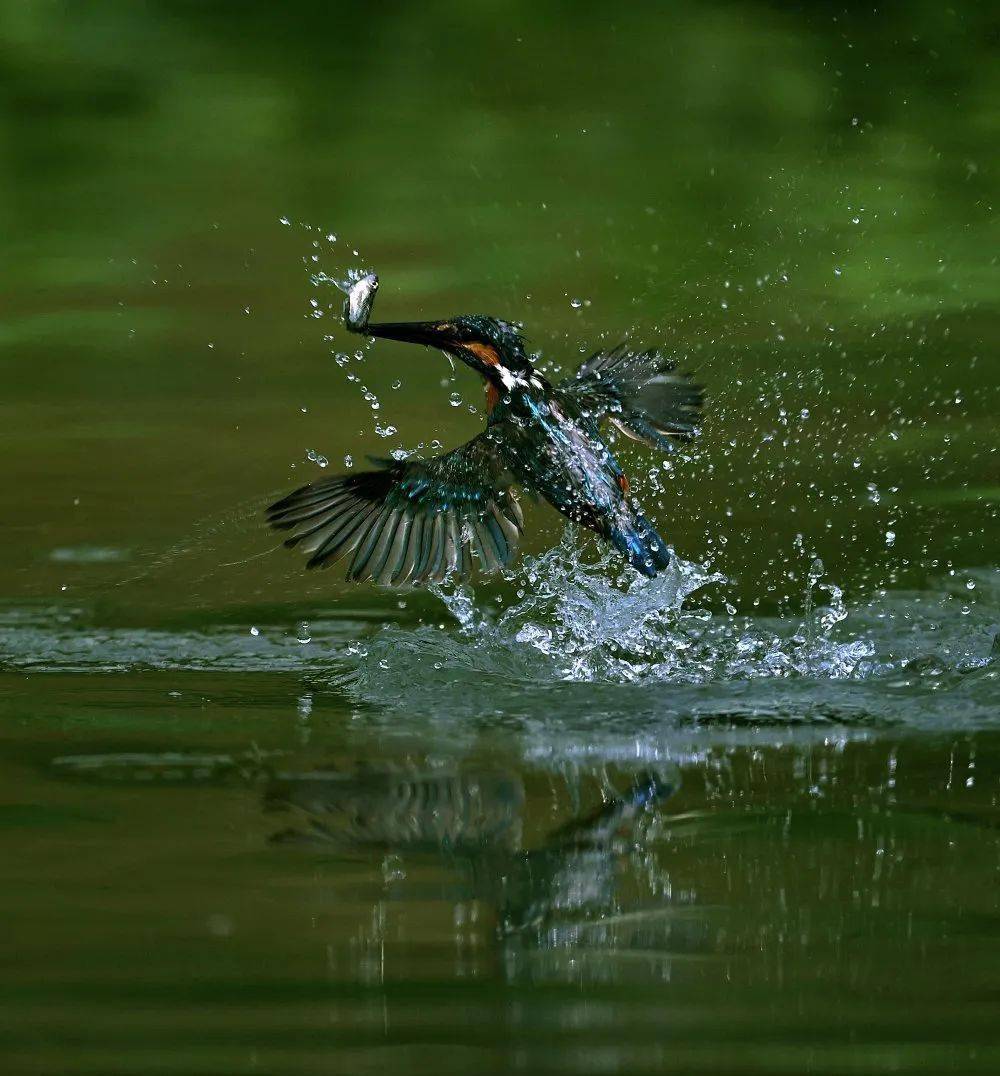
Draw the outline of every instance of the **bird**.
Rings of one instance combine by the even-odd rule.
[[[291,532],[283,544],[308,554],[307,568],[321,568],[347,561],[347,580],[401,588],[468,579],[476,568],[486,574],[513,566],[525,526],[518,488],[553,505],[564,516],[608,541],[642,575],[652,578],[671,564],[671,551],[631,494],[629,481],[609,445],[606,425],[658,451],[668,452],[699,434],[704,393],[688,374],[679,373],[674,359],[659,349],[638,350],[626,343],[593,354],[571,375],[553,385],[531,361],[519,325],[487,315],[462,315],[434,321],[372,323],[368,320],[378,279],[373,273],[356,284],[345,305],[345,326],[354,333],[435,348],[471,367],[485,382],[487,428],[463,445],[430,459],[371,459],[373,470],[328,477],[298,488],[266,509],[271,527]]]

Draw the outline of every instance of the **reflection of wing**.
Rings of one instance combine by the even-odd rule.
[[[689,440],[696,434],[703,401],[703,391],[685,375],[677,373],[675,361],[654,350],[636,353],[623,344],[609,352],[599,352],[584,362],[576,374],[557,385],[557,392],[578,409],[598,420],[606,417],[628,436],[665,451],[673,449],[672,439]]]
[[[300,545],[310,556],[307,567],[327,566],[353,553],[346,577],[355,582],[369,578],[382,585],[409,585],[442,581],[447,575],[468,576],[472,568],[472,552],[478,556],[481,570],[489,572],[512,563],[523,526],[522,512],[486,432],[453,451],[427,461],[372,460],[382,469],[327,479],[302,487],[268,508],[268,520],[274,528],[294,530],[286,546]]]
[[[265,804],[269,810],[295,809],[309,819],[312,839],[359,845],[386,845],[396,850],[425,846],[483,850],[492,847],[513,850],[520,845],[524,790],[518,776],[498,771],[433,772],[425,773],[337,774],[311,773],[278,775],[265,790]],[[273,838],[281,842],[305,839],[304,834],[288,830]]]

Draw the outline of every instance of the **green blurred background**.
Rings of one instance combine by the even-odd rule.
[[[625,336],[666,345],[706,383],[711,400],[707,433],[691,459],[677,459],[653,513],[682,556],[713,562],[736,580],[734,594],[766,604],[799,601],[803,568],[817,552],[833,577],[858,591],[988,560],[998,532],[997,147],[1000,142],[998,18],[988,5],[699,3],[606,5],[502,3],[350,4],[4,2],[0,6],[0,222],[3,228],[0,427],[6,519],[0,530],[0,596],[19,599],[99,592],[153,557],[153,588],[113,591],[119,615],[163,616],[165,605],[302,600],[340,593],[334,573],[308,578],[284,552],[234,565],[273,546],[255,514],[269,495],[318,473],[310,449],[332,461],[465,438],[482,423],[480,386],[433,354],[385,343],[342,370],[330,356],[357,347],[337,323],[333,289],[312,286],[309,273],[373,265],[382,276],[379,316],[405,318],[483,311],[520,320],[546,365],[570,369],[584,352]],[[551,513],[536,510],[530,523],[539,549],[559,532]],[[204,573],[171,559],[174,549],[204,556]],[[640,477],[654,461],[639,452],[631,464]],[[376,421],[400,432],[379,438]],[[381,402],[373,413],[361,385]]]

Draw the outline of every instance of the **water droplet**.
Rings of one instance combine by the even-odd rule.
[[[296,636],[298,643],[305,644],[311,642],[311,637],[308,623],[304,621],[299,623]]]
[[[578,298],[573,298],[570,300],[570,304],[573,309],[579,309],[583,307],[584,303],[582,299]]]
[[[343,461],[346,468],[350,468],[353,467],[354,463],[353,457],[349,454],[346,454]]]
[[[249,632],[253,637],[259,636],[259,629],[255,626],[250,626]]]
[[[449,399],[450,405],[454,407],[460,407],[463,401],[460,393],[456,392],[451,392]]]
[[[384,859],[382,865],[383,882],[387,885],[406,879],[406,872],[401,857],[395,854],[387,854]]]
[[[885,533],[885,542],[888,547],[890,547],[894,545],[896,538],[896,533],[892,530],[887,530]]]

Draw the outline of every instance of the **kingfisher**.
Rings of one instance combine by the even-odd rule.
[[[488,573],[512,566],[525,525],[517,486],[613,545],[639,573],[652,578],[670,564],[671,551],[639,506],[603,428],[607,426],[665,453],[698,435],[704,391],[659,349],[639,350],[625,344],[591,355],[573,375],[553,384],[534,366],[517,325],[486,315],[463,315],[436,321],[370,323],[369,318],[379,278],[369,273],[350,288],[343,319],[348,330],[375,338],[412,343],[436,349],[470,366],[486,383],[487,428],[462,446],[429,459],[372,459],[374,470],[328,477],[296,489],[266,510],[270,526],[290,533],[284,544],[308,554],[307,568],[321,568],[347,560],[347,578],[395,588],[469,578],[474,569]]]

